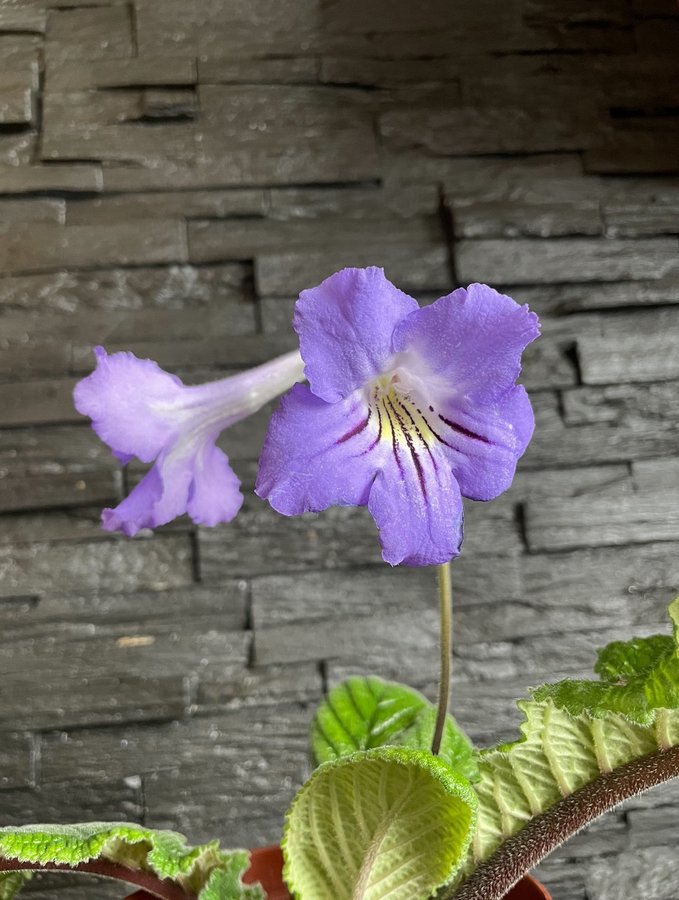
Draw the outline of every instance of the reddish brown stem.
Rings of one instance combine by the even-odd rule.
[[[529,821],[520,831],[506,841],[457,888],[445,889],[438,894],[439,900],[500,900],[528,872],[553,850],[601,815],[629,798],[679,775],[679,746],[664,750],[660,750],[631,762],[599,777],[579,790],[559,801],[545,812]]]
[[[147,893],[161,900],[197,900],[196,895],[186,891],[175,882],[159,878],[151,872],[138,869],[131,869],[125,866],[101,859],[85,862],[75,866],[70,866],[65,864],[24,862],[0,857],[0,872],[7,871],[19,871],[23,870],[69,872],[93,874],[131,884],[144,889]]]

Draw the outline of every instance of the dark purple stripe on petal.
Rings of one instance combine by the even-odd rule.
[[[453,422],[442,415],[438,413],[438,418],[452,429],[461,434],[472,439],[480,441],[487,444],[492,444],[492,441],[485,437],[467,429],[465,427]]]
[[[367,449],[363,451],[360,455],[364,455],[368,453],[374,449],[378,444],[382,438],[382,434],[383,426],[382,417],[379,405],[376,405],[375,409],[377,413],[378,419],[378,432],[376,437]],[[376,391],[373,396],[373,398],[376,402]]]
[[[418,412],[422,415],[425,422],[428,428],[436,439],[441,443],[453,450],[459,451],[459,448],[456,447],[443,438],[433,427],[421,410],[418,409]],[[433,411],[432,407],[429,408]]]
[[[370,420],[372,410],[369,408],[367,418],[355,426],[335,442],[337,444],[341,444],[361,433],[367,426]]]
[[[404,435],[416,469],[421,489],[424,497],[427,498],[427,490],[425,480],[423,467],[417,451],[414,445],[412,438],[403,421],[390,400],[389,405],[399,424]]]
[[[419,439],[424,446],[428,453],[435,471],[437,471],[437,462],[429,446],[421,432],[411,412],[403,402],[397,398],[396,401],[401,408],[408,417]],[[421,410],[417,409],[417,412],[422,415]]]
[[[393,421],[386,407],[386,402],[385,405],[385,413],[390,423],[392,434],[392,451],[400,473],[403,477],[403,470],[401,461],[398,452],[396,437],[396,429]]]

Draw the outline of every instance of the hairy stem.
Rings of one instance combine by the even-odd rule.
[[[530,820],[521,830],[507,840],[458,887],[453,886],[438,893],[438,900],[500,900],[529,871],[553,850],[601,815],[629,798],[679,775],[679,746],[668,749],[660,750],[603,774],[577,791],[559,801],[543,813]]]
[[[177,883],[162,879],[150,872],[138,869],[134,869],[102,859],[93,860],[81,863],[76,866],[52,863],[33,863],[0,857],[0,872],[28,870],[37,871],[50,871],[93,874],[131,884],[142,888],[152,896],[164,900],[196,900],[196,895],[184,890]]]
[[[452,605],[453,601],[451,571],[450,561],[438,566],[439,603],[440,613],[440,676],[438,693],[437,716],[431,748],[432,755],[438,755],[440,747],[448,709],[452,668],[452,638],[453,634],[452,615]]]

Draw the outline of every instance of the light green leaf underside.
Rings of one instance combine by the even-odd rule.
[[[430,753],[394,748],[384,748],[357,753],[322,765],[298,793],[289,812],[284,833],[285,879],[297,900],[416,900],[429,897],[436,888],[452,878],[465,857],[475,822],[476,796],[466,780]]]
[[[0,900],[12,900],[27,881],[31,879],[33,873],[29,872],[11,872],[7,873],[0,873]]]
[[[395,746],[426,751],[431,745],[437,710],[422,694],[398,684],[373,677],[352,677],[336,686],[319,708],[312,724],[311,738],[314,757],[318,764],[343,757],[355,752],[386,746]],[[473,749],[469,740],[449,715],[446,722],[439,756],[469,780],[475,780],[477,775]]]
[[[197,894],[200,900],[239,900],[243,898],[264,898],[261,888],[243,888],[239,877],[249,865],[248,851],[221,852],[217,842],[191,848],[182,835],[167,831],[157,831],[126,823],[88,823],[71,825],[34,825],[17,828],[0,828],[0,856],[25,862],[66,864],[72,866],[99,858],[131,868],[149,870],[160,878],[174,880],[186,890]],[[215,884],[221,892],[215,893]]]
[[[244,886],[240,878],[249,865],[249,855],[245,850],[238,853],[231,853],[221,867],[212,871],[205,886],[199,894],[199,900],[262,900],[265,896],[260,886]]]
[[[659,746],[655,726],[642,726],[617,714],[590,716],[585,714],[575,717],[548,701],[542,703],[523,701],[518,704],[527,717],[523,727],[524,739],[513,744],[481,752],[479,756],[480,780],[474,786],[479,798],[478,823],[466,867],[467,871],[492,854],[502,841],[516,833],[532,818],[604,773],[657,750]],[[670,727],[679,737],[679,711],[666,711]]]
[[[478,753],[479,780],[474,786],[479,799],[478,824],[464,868],[466,874],[490,856],[504,840],[515,834],[532,818],[603,774],[650,753],[679,744],[679,670],[677,666],[677,618],[679,614],[679,599],[668,608],[675,626],[674,638],[659,636],[611,644],[599,652],[597,669],[602,681],[563,681],[556,685],[546,685],[533,691],[533,699],[520,701],[518,705],[525,718],[521,727],[522,737],[515,742]]]

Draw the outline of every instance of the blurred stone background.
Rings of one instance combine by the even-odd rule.
[[[99,531],[98,510],[119,500],[140,473],[121,470],[70,405],[71,386],[92,366],[91,345],[132,349],[191,381],[220,376],[294,346],[289,317],[296,293],[344,265],[382,264],[393,281],[425,302],[472,280],[488,281],[541,313],[544,337],[528,351],[524,381],[531,390],[539,427],[510,493],[490,505],[470,505],[464,555],[453,567],[457,603],[454,710],[474,739],[485,743],[515,734],[514,698],[539,681],[590,671],[595,647],[615,638],[666,629],[665,605],[679,590],[679,21],[674,0],[357,0],[0,0],[0,711],[0,820],[4,825],[38,820],[127,819],[184,830],[196,841],[218,836],[230,846],[276,841],[286,805],[307,771],[307,726],[326,687],[351,671],[381,672],[435,693],[437,612],[432,571],[389,569],[380,563],[373,526],[364,510],[332,510],[320,516],[283,522],[251,494],[234,524],[206,531],[185,520],[130,541]],[[639,798],[554,854],[540,872],[556,900],[677,899],[678,786]],[[266,414],[227,431],[222,441],[246,485],[251,487]],[[90,885],[73,888],[58,880],[33,884],[31,898],[92,897]]]

